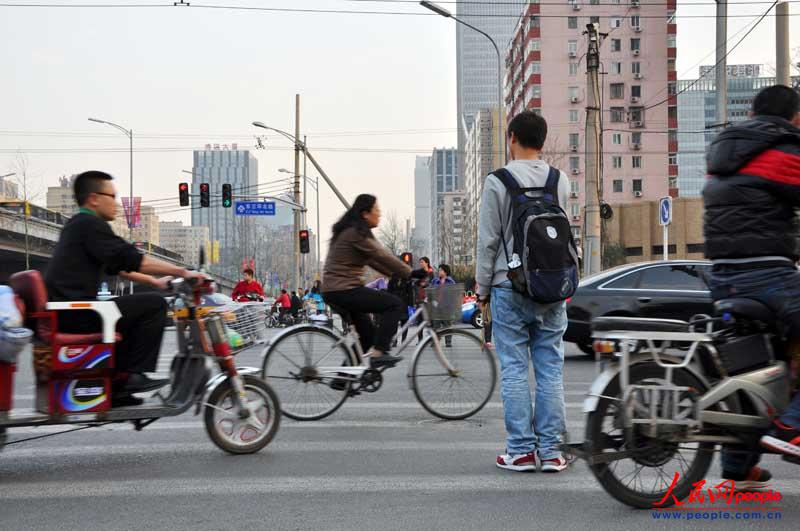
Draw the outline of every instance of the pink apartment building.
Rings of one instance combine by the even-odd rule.
[[[508,119],[528,108],[540,113],[547,119],[549,129],[545,158],[569,175],[572,191],[569,205],[564,208],[572,220],[576,237],[581,233],[584,200],[585,128],[587,94],[585,53],[587,49],[586,25],[592,22],[597,23],[601,34],[600,73],[602,120],[602,200],[613,205],[651,200],[668,195],[677,195],[677,147],[676,45],[675,0],[603,0],[564,0],[563,4],[530,2],[525,9],[507,51],[505,97]]]

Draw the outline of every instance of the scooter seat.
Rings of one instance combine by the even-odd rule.
[[[714,306],[716,314],[723,317],[727,314],[737,317],[742,317],[761,322],[768,326],[774,325],[776,321],[776,316],[772,310],[762,303],[752,299],[744,298],[730,298],[720,300],[715,302]]]

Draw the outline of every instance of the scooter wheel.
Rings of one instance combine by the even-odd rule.
[[[204,411],[204,421],[209,437],[221,449],[232,454],[248,454],[257,452],[271,442],[278,430],[281,416],[278,397],[267,383],[254,375],[244,375],[242,378],[248,403],[251,407],[251,418],[240,418],[240,410],[234,399],[234,391],[229,381],[222,382],[210,395]]]

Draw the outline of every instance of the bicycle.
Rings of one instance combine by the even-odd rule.
[[[343,332],[311,324],[292,327],[273,338],[264,350],[262,377],[275,389],[281,400],[281,410],[284,415],[295,420],[320,420],[332,414],[341,407],[348,397],[379,391],[383,382],[383,371],[389,367],[371,368],[348,312],[331,306],[332,310],[341,316]],[[407,373],[409,384],[416,398],[425,410],[440,419],[457,420],[468,418],[482,409],[491,397],[496,383],[497,369],[494,357],[479,338],[466,330],[451,328],[433,330],[431,320],[457,321],[455,314],[460,318],[460,304],[463,286],[452,285],[426,290],[426,298],[395,336],[398,353],[403,352],[420,333],[422,338],[415,351]],[[340,365],[322,365],[327,361],[341,360]]]

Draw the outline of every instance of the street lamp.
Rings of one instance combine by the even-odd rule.
[[[429,1],[423,0],[420,5],[437,14],[446,18],[451,18],[455,21],[470,28],[486,37],[492,44],[497,54],[498,76],[497,106],[498,114],[498,146],[501,150],[501,158],[500,163],[504,164],[506,156],[506,151],[505,136],[503,133],[503,97],[502,66],[501,55],[498,47],[495,41],[490,35],[478,28],[454,16],[448,10]]]
[[[133,149],[133,131],[111,122],[95,118],[89,117],[88,120],[97,123],[109,125],[123,132],[129,139],[129,143],[130,147],[129,151],[130,161],[130,178],[129,201],[130,201],[128,213],[129,239],[133,242],[133,237],[132,233],[133,227]]]
[[[0,174],[0,178],[3,178],[13,176],[17,174],[14,172],[12,172],[7,174],[1,175]]]
[[[319,177],[317,177],[312,181],[307,175],[301,175],[307,183],[311,184],[315,192],[316,198],[316,242],[317,254],[316,258],[317,264],[317,273],[319,273],[319,264],[321,259],[320,252],[320,220],[319,197]],[[283,173],[294,174],[289,169],[282,168],[277,171]]]

